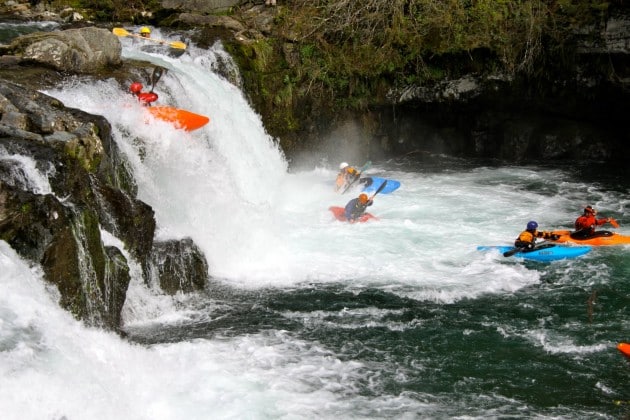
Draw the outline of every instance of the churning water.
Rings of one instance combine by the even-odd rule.
[[[569,228],[585,203],[595,205],[603,215],[616,217],[627,235],[629,183],[612,170],[572,167],[504,167],[438,157],[432,166],[404,160],[376,163],[365,173],[400,181],[402,187],[390,194],[378,194],[369,210],[380,220],[355,225],[335,221],[327,207],[345,205],[358,191],[340,195],[332,191],[338,161],[293,170],[239,89],[212,71],[217,59],[227,58],[219,45],[207,52],[191,47],[178,59],[141,52],[130,40],[122,39],[125,57],[149,61],[168,70],[155,88],[161,102],[210,116],[210,124],[190,133],[150,119],[115,81],[73,82],[47,93],[74,107],[105,116],[113,126],[115,139],[130,163],[139,187],[139,197],[155,209],[158,239],[192,237],[208,259],[212,280],[204,293],[170,297],[144,284],[136,269],[123,313],[128,338],[82,326],[58,306],[56,292],[44,282],[40,269],[27,266],[6,244],[0,241],[0,373],[0,409],[6,419],[138,419],[487,418],[618,418],[629,414],[630,363],[615,350],[617,342],[630,340],[629,247],[599,248],[579,259],[546,263],[525,262],[475,250],[477,245],[509,244],[532,218],[544,229]],[[46,194],[45,176],[25,161],[25,173]],[[106,242],[123,247],[118,239],[103,231]]]

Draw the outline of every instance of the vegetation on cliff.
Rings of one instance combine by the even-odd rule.
[[[392,0],[388,1],[372,0],[292,0],[280,8],[274,20],[276,32],[271,36],[243,45],[231,46],[231,52],[240,60],[249,92],[264,116],[269,130],[285,139],[284,147],[290,149],[292,145],[287,134],[317,123],[317,119],[328,119],[347,111],[367,109],[371,106],[387,104],[386,94],[391,88],[412,85],[427,85],[468,74],[498,74],[535,79],[551,79],[574,60],[575,35],[580,27],[598,28],[604,23],[611,1],[534,0],[530,1],[491,0]]]
[[[61,9],[64,7],[71,7],[76,10],[86,12],[90,19],[101,21],[136,21],[144,16],[150,15],[149,11],[161,9],[161,0],[49,0],[48,2],[53,9]]]
[[[455,79],[468,74],[505,76],[535,82],[557,79],[576,63],[576,42],[580,37],[595,45],[612,7],[624,7],[623,0],[387,0],[284,0],[275,8],[261,8],[258,14],[273,13],[272,25],[263,31],[264,36],[252,36],[245,42],[227,36],[223,42],[239,63],[243,76],[245,91],[261,114],[270,133],[282,139],[282,147],[288,152],[299,144],[304,133],[347,112],[363,112],[373,107],[392,103],[387,95],[392,89],[415,85],[430,86],[446,79]],[[82,9],[92,10],[91,17],[104,21],[126,21],[164,26],[173,22],[170,11],[162,10],[159,0],[53,0]],[[252,2],[242,2],[242,6],[233,8],[230,14],[250,29],[259,30],[259,21],[251,16]]]

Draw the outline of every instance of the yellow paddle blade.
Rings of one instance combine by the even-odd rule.
[[[116,35],[119,36],[126,36],[130,35],[130,33],[124,29],[122,28],[113,28],[112,32]]]
[[[172,48],[181,49],[186,49],[186,44],[182,42],[176,41],[172,41],[174,42],[169,42],[169,44]]]
[[[151,38],[145,38],[138,34],[133,34],[122,28],[113,28],[112,32],[118,36],[131,36],[137,38],[162,44],[168,44],[170,47],[178,49],[186,49],[186,44],[182,42],[178,41],[167,41]]]

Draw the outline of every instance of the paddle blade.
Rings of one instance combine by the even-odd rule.
[[[112,32],[116,35],[119,36],[129,36],[130,34],[129,32],[122,28],[113,28]]]
[[[151,77],[151,86],[152,86],[151,91],[152,93],[155,86],[162,76],[165,70],[163,67],[157,66],[156,66],[153,71]]]
[[[358,171],[360,173],[366,170],[370,167],[371,167],[372,163],[369,159]]]
[[[512,256],[517,253],[523,250],[520,248],[514,248],[510,250],[503,253],[504,258],[505,257],[509,257]]]
[[[609,223],[615,228],[619,228],[619,224],[615,219],[611,218],[610,217]]]
[[[176,41],[171,41],[173,42],[169,42],[169,46],[176,49],[186,49],[186,44],[182,42]]]
[[[118,36],[129,36],[142,39],[148,41],[159,43],[164,45],[168,45],[172,48],[179,49],[186,49],[186,44],[182,42],[178,41],[168,41],[151,38],[144,37],[138,34],[131,33],[126,30],[122,28],[113,28],[112,32]]]

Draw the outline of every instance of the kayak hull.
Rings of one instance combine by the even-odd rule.
[[[187,131],[192,131],[200,128],[206,125],[210,120],[208,117],[181,109],[165,106],[153,106],[146,109],[156,118],[171,123],[177,128],[183,129]]]
[[[372,193],[376,191],[383,183],[383,182],[387,181],[386,186],[378,193],[383,194],[387,194],[392,192],[398,189],[401,185],[399,181],[377,177],[370,176],[364,178],[370,178],[373,180],[369,186],[364,187],[362,191],[368,193]]]
[[[537,249],[529,252],[518,252],[513,255],[513,257],[523,259],[545,262],[579,257],[587,253],[592,249],[591,246],[571,246],[557,245],[553,244],[552,246]],[[481,251],[496,250],[502,254],[515,248],[511,246],[478,246],[477,249]]]
[[[617,347],[619,351],[625,355],[626,356],[630,358],[630,343],[619,343]]]
[[[586,239],[575,239],[570,236],[571,231],[567,230],[558,230],[551,232],[559,236],[559,238],[551,242],[564,243],[569,243],[583,245],[600,246],[623,245],[630,245],[630,236],[623,235],[616,233],[608,232],[612,234],[605,236],[597,236]]]
[[[336,219],[340,221],[348,221],[345,216],[345,209],[342,207],[332,206],[328,208],[333,214]],[[365,213],[355,221],[361,223],[366,222],[370,220],[379,220],[375,216],[369,213]],[[349,223],[354,223],[353,221]]]

